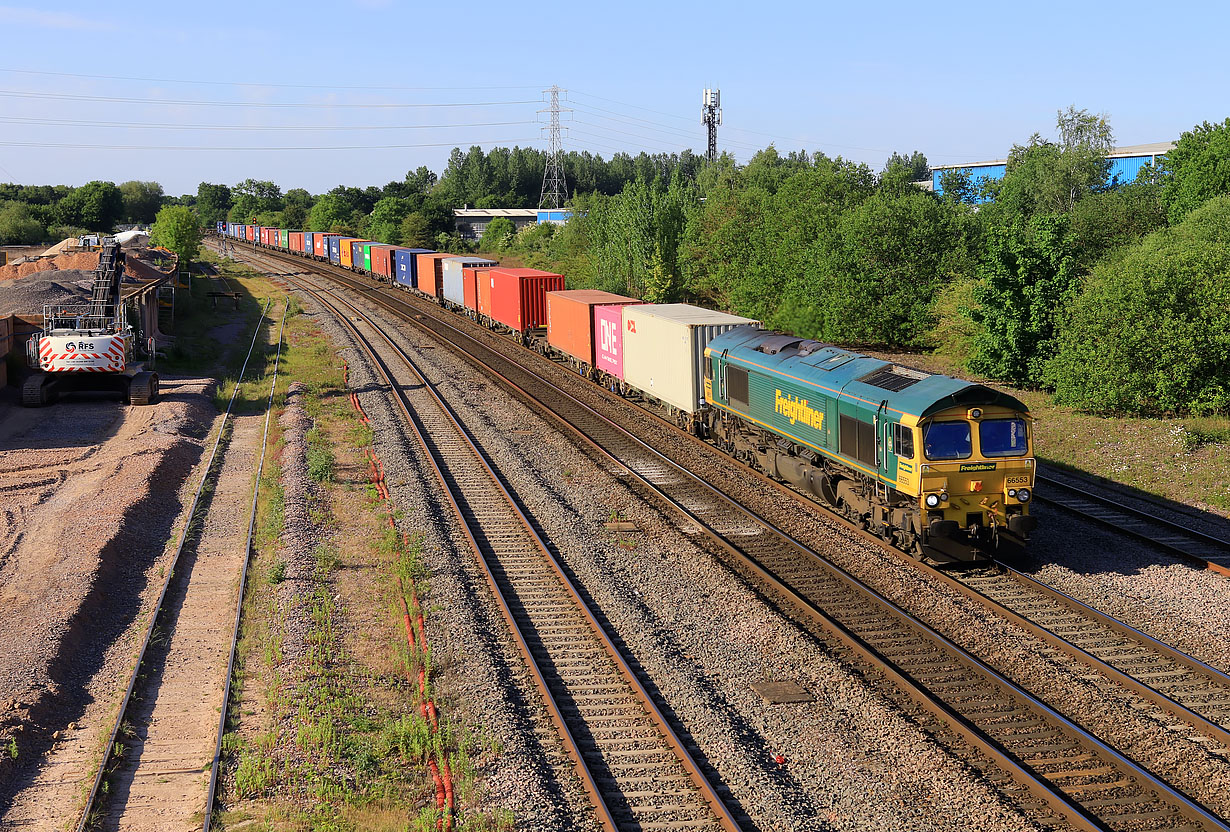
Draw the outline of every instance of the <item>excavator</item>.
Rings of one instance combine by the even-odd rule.
[[[124,269],[124,253],[119,243],[109,240],[104,243],[95,275],[89,304],[44,306],[44,329],[33,334],[27,343],[27,362],[34,371],[23,386],[23,406],[40,407],[53,403],[61,393],[81,390],[118,392],[132,405],[154,404],[158,398],[158,376],[152,369],[154,351],[152,343],[147,345],[148,362],[134,361],[136,334],[127,320],[121,295],[121,285]]]

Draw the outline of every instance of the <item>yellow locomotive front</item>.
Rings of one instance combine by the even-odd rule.
[[[1031,419],[1026,413],[1001,406],[952,407],[929,415],[915,426],[922,448],[913,483],[924,521],[926,550],[940,559],[966,561],[1020,548],[1037,524],[1029,512],[1034,487],[1035,469],[1032,441]]]

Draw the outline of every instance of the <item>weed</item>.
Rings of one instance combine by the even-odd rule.
[[[19,749],[15,738],[10,737],[8,741],[7,750],[9,756],[13,759],[17,759],[19,755]]]
[[[285,578],[287,565],[285,561],[276,560],[269,568],[267,575],[269,583],[275,585],[281,583]]]
[[[333,481],[335,464],[335,459],[327,435],[318,427],[308,432],[307,437],[308,446],[306,454],[308,467],[308,472],[312,479],[319,483],[328,483]]]
[[[337,545],[330,541],[326,541],[319,544],[315,550],[315,557],[317,565],[318,574],[323,577],[340,565],[340,555]]]

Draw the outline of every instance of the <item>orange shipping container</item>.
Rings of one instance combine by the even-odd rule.
[[[640,300],[598,290],[565,290],[546,293],[547,319],[547,339],[551,346],[591,367],[595,363],[594,306],[622,306],[641,303]]]
[[[340,264],[344,267],[351,268],[353,264],[352,253],[352,243],[360,240],[360,238],[344,237],[340,241],[340,247],[339,251],[340,259]]]
[[[463,275],[463,307],[476,312],[479,311],[479,300],[478,289],[479,279],[490,267],[464,267],[462,271]]]
[[[441,261],[446,258],[456,256],[448,253],[416,254],[417,264],[417,289],[430,297],[443,298],[443,278]]]
[[[382,245],[378,246],[372,246],[371,251],[372,273],[387,278],[392,279],[393,275],[393,253],[400,247],[389,245]]]

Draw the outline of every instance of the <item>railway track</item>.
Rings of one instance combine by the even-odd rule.
[[[229,538],[210,539],[206,518],[215,510],[232,513],[218,502],[224,476],[240,489],[249,480],[251,468],[228,457],[236,440],[234,405],[269,310],[265,305],[186,516],[186,520],[143,638],[123,697],[75,825],[77,832],[95,828],[128,830],[165,828],[164,824],[204,816],[206,827],[213,802],[212,776],[207,800],[198,792],[204,753],[197,742],[201,717],[212,722],[214,711],[203,702],[200,714],[182,695],[185,687],[208,699],[212,681],[221,687],[224,680],[211,678],[208,668],[217,658],[210,649],[217,633],[196,613],[214,608],[217,594],[233,592],[234,568],[246,573],[256,499],[254,492],[245,546],[225,561],[208,547]],[[194,564],[203,551],[215,568],[198,578]],[[257,452],[263,460],[267,435],[267,424]],[[236,623],[229,647],[232,663],[238,630]],[[217,728],[217,746],[225,726],[225,716]],[[175,578],[186,568],[188,578],[176,584]],[[192,563],[180,569],[190,549]],[[275,361],[281,360],[281,332]],[[205,494],[210,508],[201,511]],[[217,702],[225,715],[225,698]],[[231,669],[228,663],[226,688]]]
[[[561,567],[550,546],[448,406],[410,357],[357,307],[298,278],[292,278],[335,314],[360,344],[398,402],[411,433],[428,456],[453,511],[460,522],[585,789],[604,830],[740,829],[740,822],[723,801],[601,623]],[[398,367],[383,358],[382,352],[396,357]]]
[[[1230,576],[1230,540],[1208,534],[1128,503],[1039,473],[1035,476],[1037,483],[1046,487],[1039,490],[1038,500],[1051,504],[1091,522],[1114,530],[1133,538],[1152,544],[1185,561]]]
[[[807,628],[839,643],[908,692],[917,704],[950,727],[1002,772],[1001,787],[1041,825],[1114,830],[1230,828],[1219,818],[1093,736],[861,582],[773,526],[607,417],[525,367],[513,345],[497,347],[490,338],[478,339],[435,312],[429,304],[381,291],[339,270],[312,266],[314,272],[326,275],[458,349],[535,407],[564,424],[596,453],[616,462],[647,491],[696,524],[698,531],[725,552],[769,594],[794,611]],[[274,262],[301,264],[294,258],[274,257]]]

